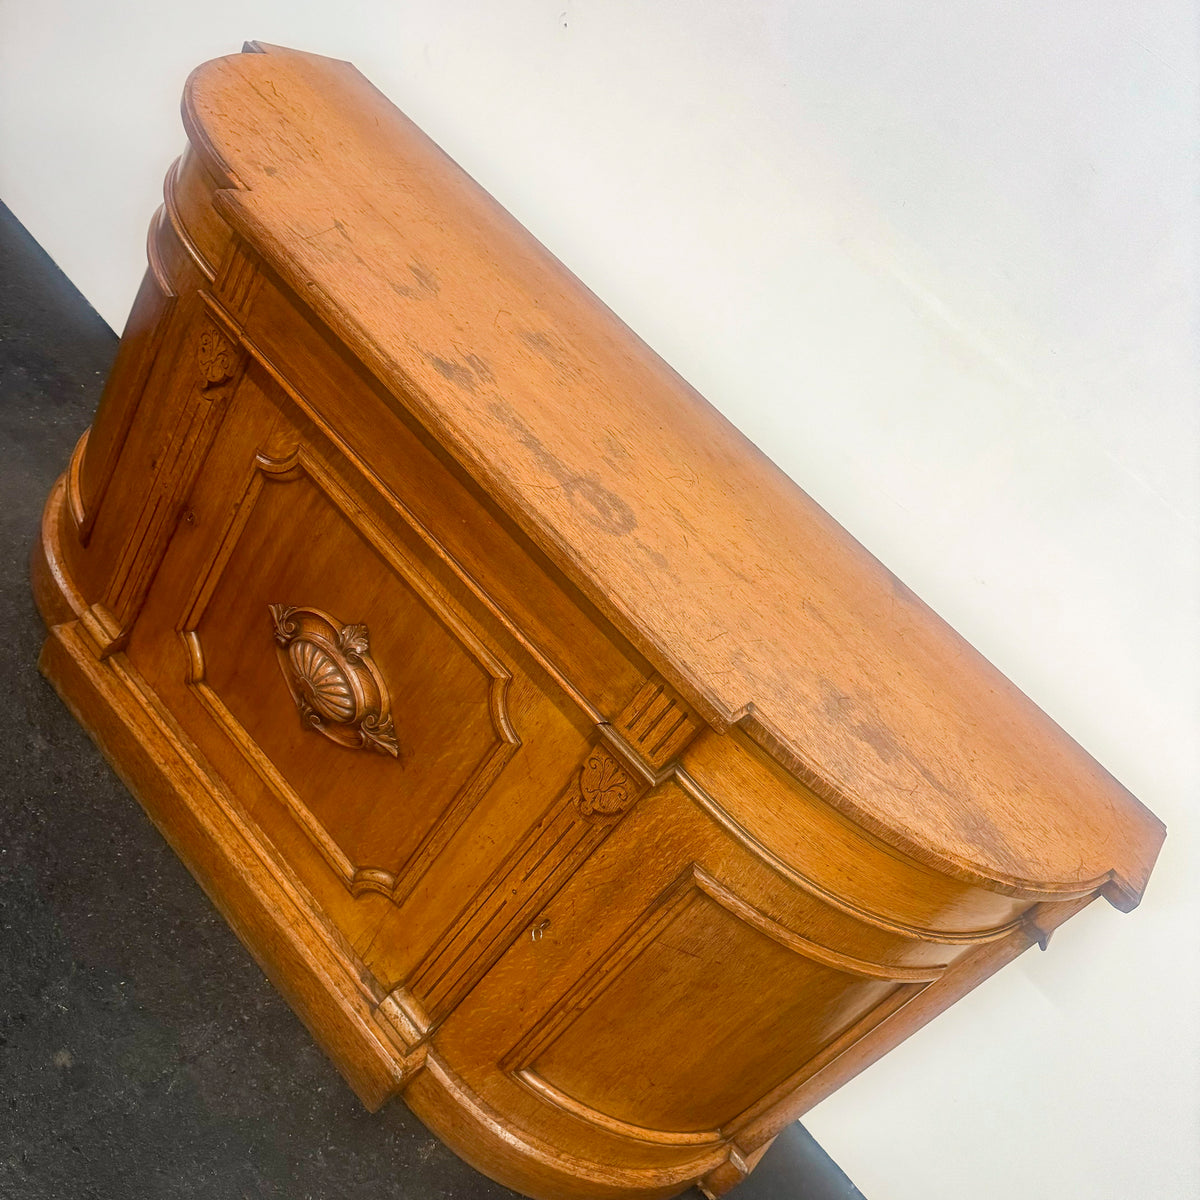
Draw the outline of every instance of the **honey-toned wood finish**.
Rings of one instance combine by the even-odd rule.
[[[49,629],[41,667],[368,1106],[401,1094],[428,1125],[479,1169],[535,1197],[671,1196],[694,1182],[715,1197],[737,1184],[786,1124],[1100,894],[1124,910],[1138,903],[1164,834],[1160,823],[771,464],[346,63],[256,44],[195,71],[183,99],[188,141],[150,230],[148,270],[96,419],[50,497],[34,566],[35,592]]]

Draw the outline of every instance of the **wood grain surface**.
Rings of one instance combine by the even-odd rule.
[[[1112,876],[1114,901],[1131,907],[1143,888],[1151,860],[1137,848],[1153,841],[1156,822],[1112,777],[868,553],[677,375],[349,65],[307,54],[237,55],[205,65],[190,80],[184,111],[211,173],[229,184],[217,208],[468,470],[658,668],[719,728],[737,723],[842,811],[886,840],[936,866],[1045,893],[1079,891]],[[1080,847],[1070,835],[1087,826],[1098,835]]]
[[[480,1170],[536,1198],[670,1196],[695,1183],[712,1197],[736,1187],[788,1123],[1097,897],[1135,906],[1165,834],[1160,823],[719,416],[348,64],[257,44],[194,72],[183,97],[189,148],[172,168],[149,236],[149,263],[96,418],[48,500],[32,575],[48,634],[40,665],[368,1107],[397,1096]]]

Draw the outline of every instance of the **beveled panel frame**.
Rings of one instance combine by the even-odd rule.
[[[244,486],[216,548],[197,574],[197,580],[177,628],[189,655],[186,682],[295,819],[354,896],[370,891],[381,893],[397,904],[403,901],[522,744],[510,720],[507,697],[513,673],[464,618],[453,601],[370,515],[312,450],[299,445],[280,458],[261,451],[254,457]],[[491,751],[483,758],[410,856],[393,871],[354,863],[207,681],[204,651],[198,627],[265,485],[290,483],[306,477],[454,639],[488,676],[488,713],[495,740]]]

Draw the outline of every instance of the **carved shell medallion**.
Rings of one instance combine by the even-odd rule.
[[[400,754],[390,711],[390,693],[370,654],[368,630],[364,624],[343,625],[318,609],[271,604],[270,608],[281,670],[305,726],[346,747],[368,749],[396,757]]]
[[[310,706],[327,719],[341,724],[353,720],[356,708],[353,690],[346,674],[332,656],[313,642],[297,639],[289,645],[287,653],[296,686]]]

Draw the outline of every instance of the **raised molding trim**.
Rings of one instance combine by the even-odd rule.
[[[608,1132],[633,1140],[654,1144],[678,1146],[703,1146],[719,1144],[725,1140],[720,1130],[693,1132],[673,1132],[646,1128],[613,1118],[570,1097],[553,1086],[531,1069],[523,1069],[515,1072],[515,1078],[541,1098],[583,1120]]]
[[[178,629],[188,652],[187,681],[258,773],[298,821],[322,855],[356,897],[366,891],[379,892],[398,904],[409,894],[427,868],[482,797],[521,744],[508,713],[507,694],[512,674],[460,615],[448,597],[441,593],[341,486],[332,472],[309,449],[298,447],[279,459],[260,452],[251,465],[247,480],[214,552],[201,568]],[[495,740],[493,746],[411,855],[394,870],[352,862],[207,681],[202,640],[197,630],[217,585],[253,511],[260,491],[268,483],[285,484],[307,477],[421,601],[489,677],[488,712]]]
[[[171,229],[182,247],[206,281],[210,283],[215,279],[216,270],[204,255],[186,227],[179,210],[176,195],[177,181],[182,161],[181,155],[172,162],[164,181],[164,206]]]
[[[898,921],[846,900],[785,862],[729,816],[717,801],[683,768],[675,767],[673,779],[706,815],[730,834],[756,858],[786,881],[834,908],[873,927],[910,939],[949,945],[970,945],[1002,940],[1024,923],[1022,914],[1000,925],[962,932],[943,931]]]

